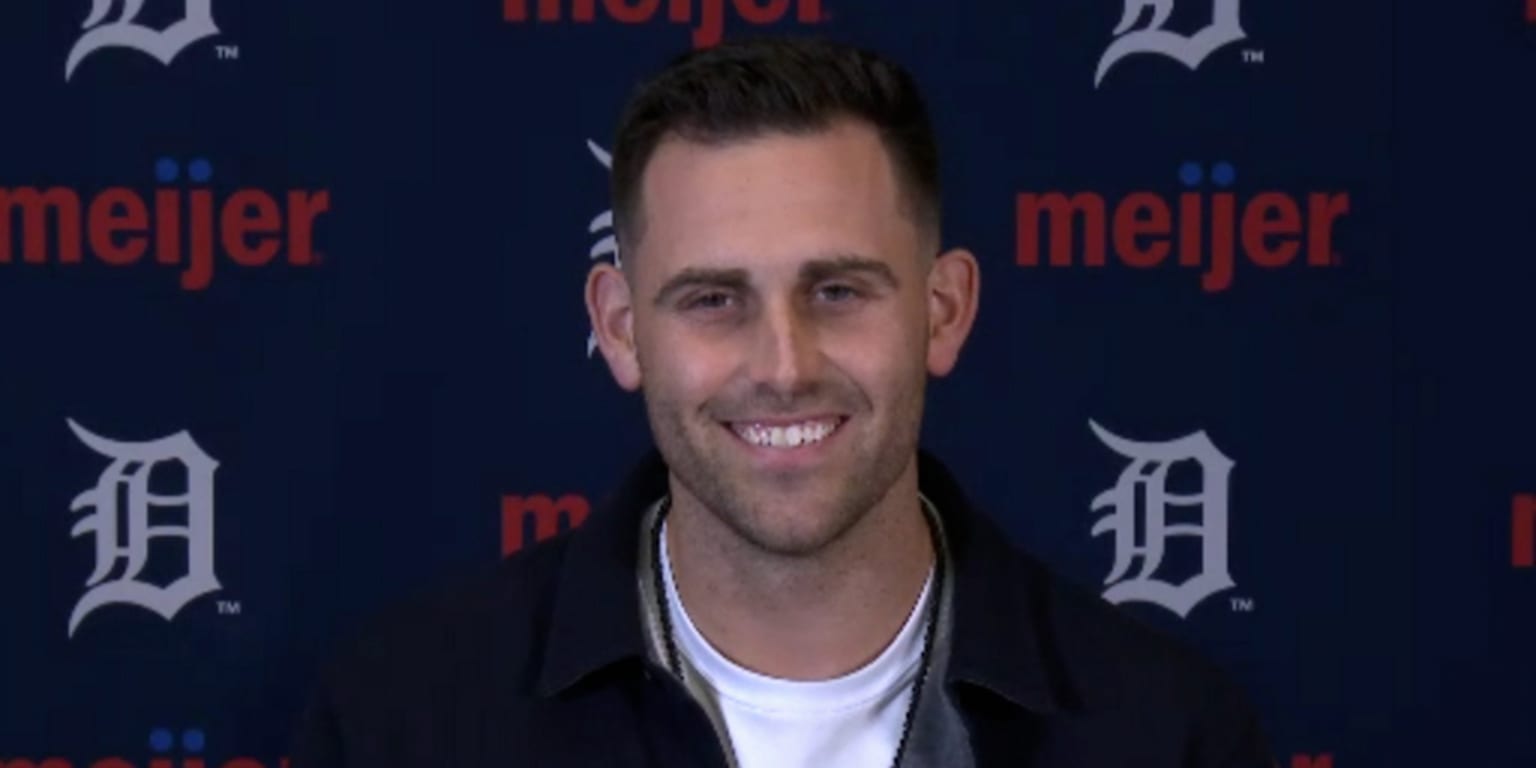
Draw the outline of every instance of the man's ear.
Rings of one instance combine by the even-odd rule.
[[[979,305],[980,275],[979,265],[973,254],[963,249],[954,249],[938,255],[929,271],[928,282],[928,339],[927,367],[930,375],[945,376],[955,367],[961,349],[971,330]]]
[[[612,264],[598,263],[589,272],[585,288],[585,300],[589,317],[598,346],[619,386],[628,391],[635,391],[641,384],[641,375],[634,335],[634,318],[633,295],[626,275]]]

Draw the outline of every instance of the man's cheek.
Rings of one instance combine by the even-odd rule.
[[[665,388],[671,398],[680,407],[694,412],[702,407],[707,414],[710,410],[709,405],[716,404],[723,398],[729,374],[712,361],[684,354],[670,356],[660,365],[656,375],[661,379],[658,385]]]

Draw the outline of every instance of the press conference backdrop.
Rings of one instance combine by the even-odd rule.
[[[1530,376],[1536,206],[1530,96],[1536,83],[1536,10],[1517,0],[1392,5],[1382,0],[1050,0],[946,3],[887,0],[480,0],[330,4],[282,0],[8,0],[0,12],[0,529],[0,766],[283,766],[296,713],[322,661],[380,606],[580,523],[650,441],[640,399],[620,392],[591,348],[580,292],[588,267],[615,254],[606,191],[612,130],[629,88],[675,53],[727,37],[771,33],[823,35],[876,47],[909,65],[927,92],[943,145],[947,244],[972,247],[984,269],[981,314],[956,374],[932,384],[924,440],[1016,542],[1124,610],[1190,641],[1234,673],[1257,701],[1281,767],[1536,766],[1536,419]]]

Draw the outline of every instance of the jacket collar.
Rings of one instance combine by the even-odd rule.
[[[645,508],[668,492],[668,470],[658,451],[652,450],[630,471],[613,494],[596,507],[581,526],[571,534],[557,580],[538,689],[539,695],[550,696],[569,688],[599,669],[627,661],[642,662],[645,657],[638,588],[638,550],[641,522]]]
[[[950,472],[932,455],[919,451],[919,487],[941,514],[953,575],[953,632],[945,681],[951,689],[975,687],[1042,715],[1076,705],[1058,655],[1048,652],[1049,616],[1046,609],[1049,575],[1011,546],[1002,530],[972,507]],[[646,657],[638,581],[638,537],[645,508],[668,492],[668,469],[659,453],[652,449],[577,531],[571,534],[560,570],[538,683],[539,695],[556,695],[604,668],[626,663],[640,664]]]

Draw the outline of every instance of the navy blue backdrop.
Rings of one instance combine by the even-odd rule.
[[[1085,586],[1131,597],[1121,607],[1195,643],[1238,676],[1260,705],[1281,766],[1536,766],[1536,413],[1530,389],[1536,198],[1530,96],[1536,77],[1536,5],[1300,1],[528,0],[330,5],[281,0],[9,0],[0,22],[0,462],[0,764],[118,767],[197,758],[224,768],[276,768],[318,664],[366,616],[404,593],[491,561],[582,516],[650,441],[639,398],[621,393],[589,346],[580,288],[592,259],[608,259],[606,148],[628,89],[669,57],[715,34],[820,34],[876,47],[909,65],[926,89],[944,148],[945,244],[970,246],[983,261],[982,314],[956,374],[932,385],[924,439],[1018,542]],[[1118,574],[1117,526],[1156,540],[1155,511],[1186,532]]]

